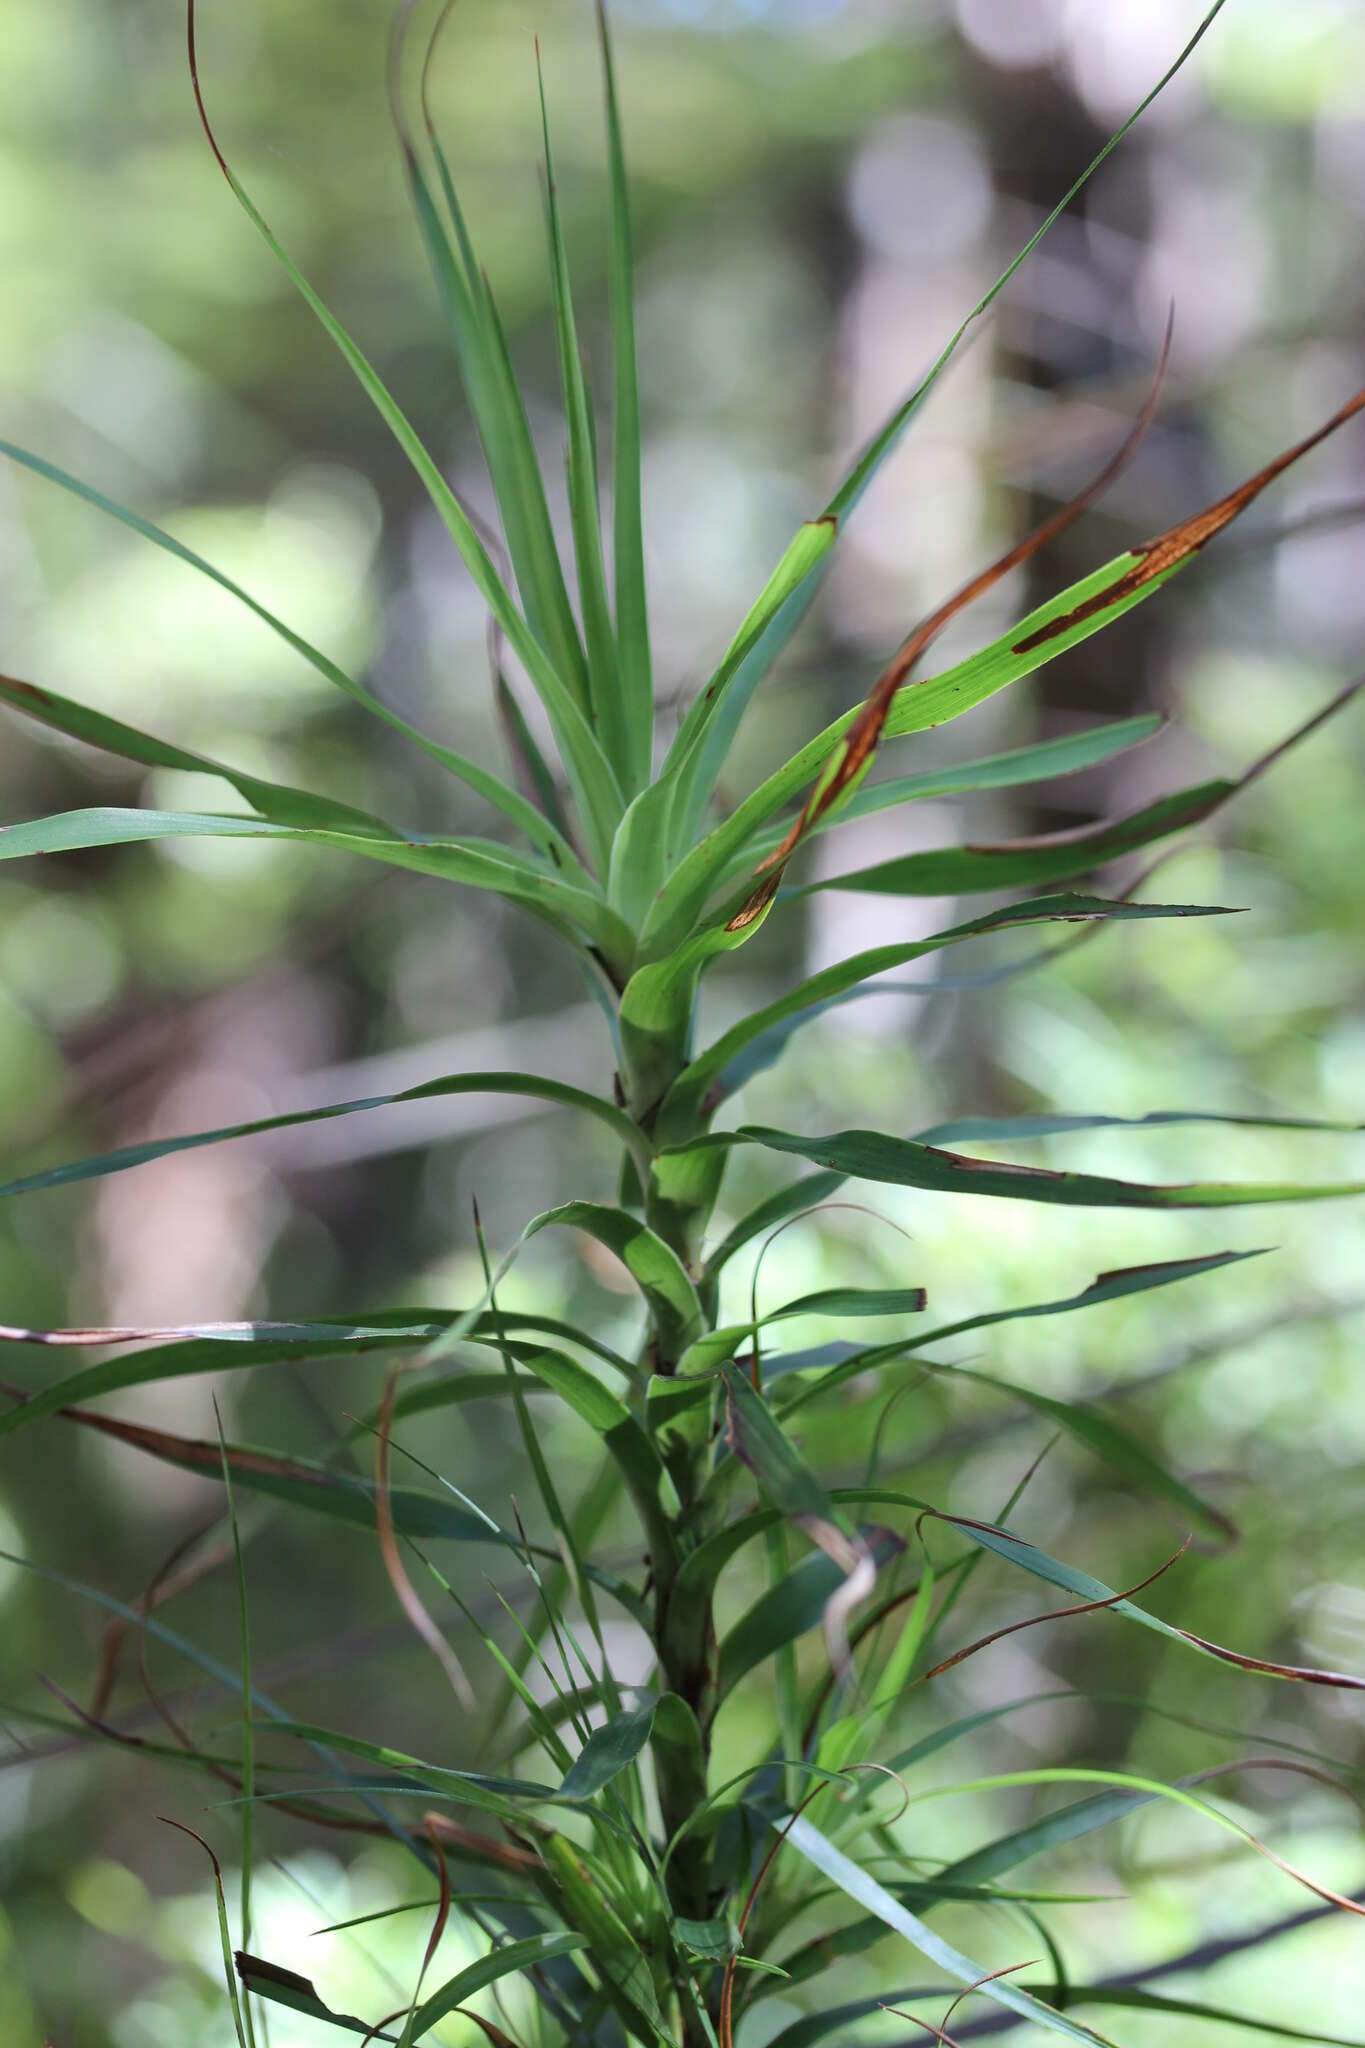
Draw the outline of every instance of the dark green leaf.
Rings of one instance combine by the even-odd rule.
[[[443,2018],[479,1991],[511,1974],[534,1968],[556,1957],[587,1946],[587,1936],[574,1932],[559,1932],[538,1935],[510,1943],[465,1967],[430,1996],[418,2009],[411,2024],[410,2037],[415,2043]]]
[[[736,1132],[698,1139],[672,1150],[682,1155],[746,1142],[797,1156],[850,1177],[952,1193],[1096,1208],[1182,1209],[1235,1206],[1328,1199],[1365,1193],[1365,1180],[1321,1184],[1196,1182],[1174,1185],[1149,1185],[1089,1174],[1017,1166],[1001,1161],[982,1161],[883,1133],[858,1130],[807,1138],[758,1126],[743,1126]]]
[[[353,2016],[336,2012],[324,2004],[308,1978],[244,1952],[237,1952],[236,1965],[244,1990],[266,2002],[282,2006],[323,2024],[379,2041],[394,2042],[397,2038],[394,2034],[382,2031]]]
[[[633,1762],[648,1742],[655,1717],[655,1702],[651,1699],[648,1703],[616,1715],[594,1730],[566,1774],[560,1787],[561,1797],[574,1800],[587,1800],[602,1789]]]
[[[897,857],[872,867],[808,883],[799,894],[831,889],[889,895],[962,895],[1073,879],[1206,819],[1237,791],[1237,783],[1215,780],[1161,799],[1128,816],[1029,840],[945,848]]]

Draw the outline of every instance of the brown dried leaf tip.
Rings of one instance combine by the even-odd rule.
[[[1119,603],[1159,577],[1186,563],[1235,518],[1275,479],[1365,407],[1365,389],[1361,390],[1320,427],[1265,466],[1262,470],[1213,505],[1134,549],[1139,561],[1110,586],[1014,645],[1013,653],[1026,653]]]
[[[954,617],[1073,523],[1107,489],[1132,459],[1154,416],[1168,360],[1172,331],[1169,319],[1149,393],[1135,423],[1117,452],[1085,487],[1032,532],[951,595],[912,632],[882,674],[826,771],[781,845],[758,866],[757,876],[774,870],[779,878],[792,853],[817,822],[833,807],[867,767],[879,742],[894,698],[920,657]],[[726,929],[739,929],[763,907],[756,891]]]

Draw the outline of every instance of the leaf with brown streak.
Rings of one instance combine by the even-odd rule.
[[[1210,540],[1240,514],[1275,479],[1365,407],[1365,389],[1360,390],[1326,422],[1213,505],[1133,550],[1139,560],[1114,583],[1016,644],[1013,652],[1022,654],[1068,630],[1124,600],[1149,583],[1181,566],[1202,550]]]
[[[785,839],[758,867],[756,875],[771,874],[771,888],[756,890],[726,928],[741,929],[766,906],[792,853],[813,827],[847,793],[871,763],[894,698],[918,660],[955,616],[1069,527],[1109,487],[1131,460],[1153,419],[1169,356],[1172,326],[1170,316],[1150,389],[1134,425],[1116,453],[1084,488],[1023,539],[961,587],[914,629],[885,669]]]

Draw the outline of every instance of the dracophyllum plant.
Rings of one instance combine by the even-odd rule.
[[[945,1786],[921,1761],[963,1730],[898,1749],[900,1703],[981,1644],[956,1641],[948,1618],[975,1565],[990,1557],[1061,1592],[1067,1611],[1105,1608],[1187,1652],[1295,1683],[1359,1689],[1362,1681],[1202,1639],[1009,1530],[1014,1501],[952,1517],[893,1481],[836,1486],[820,1470],[818,1419],[836,1393],[875,1412],[944,1336],[1184,1283],[1250,1254],[1230,1252],[1111,1272],[1068,1298],[993,1308],[932,1332],[865,1342],[864,1319],[924,1312],[921,1287],[827,1289],[722,1322],[721,1284],[728,1261],[854,1183],[1084,1207],[1182,1210],[1357,1195],[1365,1185],[1159,1184],[1022,1166],[995,1155],[1010,1139],[1124,1121],[1100,1115],[982,1120],[906,1136],[894,1101],[885,1128],[809,1133],[743,1121],[729,1107],[802,1026],[915,959],[1028,927],[1215,916],[1216,907],[1156,900],[1144,875],[1117,894],[1090,893],[1089,876],[1209,820],[1268,760],[1055,837],[916,851],[810,880],[806,849],[852,821],[936,795],[1044,781],[1116,757],[1158,722],[1134,717],[948,770],[918,770],[906,740],[964,715],[1147,602],[1282,472],[1365,406],[1365,391],[1230,495],[1106,563],[949,669],[926,668],[940,628],[1084,511],[1130,456],[1157,407],[1165,352],[1129,439],[1089,487],[909,633],[870,692],[722,813],[716,790],[747,708],[804,614],[863,492],[921,410],[961,340],[1057,216],[1040,228],[790,545],[666,742],[655,710],[645,578],[630,205],[607,22],[602,15],[614,383],[595,411],[584,375],[545,115],[547,245],[567,442],[571,533],[557,533],[492,286],[475,248],[422,85],[415,121],[394,101],[410,195],[500,513],[501,537],[484,537],[378,373],[291,260],[215,140],[198,78],[190,4],[190,72],[206,134],[229,187],[408,458],[491,616],[516,781],[424,734],[207,560],[32,452],[4,452],[228,590],[365,715],[393,727],[487,805],[487,836],[436,835],[188,753],[30,681],[0,680],[10,710],[124,759],[220,778],[247,806],[228,814],[94,808],[7,826],[3,858],[189,836],[291,839],[509,899],[579,962],[603,1009],[600,1091],[522,1072],[445,1074],[395,1100],[494,1090],[536,1097],[601,1126],[619,1154],[619,1177],[527,1221],[521,1243],[547,1228],[584,1231],[624,1267],[638,1299],[639,1345],[624,1355],[591,1330],[505,1306],[481,1233],[484,1289],[459,1309],[213,1330],[6,1332],[22,1342],[104,1346],[101,1362],[39,1379],[0,1416],[0,1437],[63,1419],[219,1481],[242,1592],[241,1743],[230,1765],[182,1733],[185,1758],[240,1794],[246,1868],[231,2012],[245,2048],[273,2003],[378,2038],[547,2042],[728,2044],[776,1991],[807,2012],[776,2035],[791,2048],[838,2037],[879,2004],[826,1998],[820,1978],[880,1940],[934,1982],[967,1989],[1042,2031],[1098,2042],[1079,2009],[1107,1994],[1066,1984],[1054,1962],[990,1972],[937,1931],[945,1901],[1032,1917],[1023,1953],[1038,1953],[1037,1913],[1000,1882],[1037,1849],[1111,1823],[1136,1800],[1173,1800],[1253,1853],[1262,1847],[1204,1793],[1117,1773],[1041,1768],[1019,1778],[1088,1784],[1062,1814],[946,1868],[911,1860],[896,1822],[907,1801]],[[247,1495],[357,1524],[379,1542],[396,1594],[460,1700],[491,1686],[506,1706],[495,1769],[454,1768],[386,1748],[381,1733],[297,1725],[253,1685],[236,1503]],[[294,1959],[250,1948],[251,1819],[268,1738],[272,1798],[306,1821],[390,1835],[436,1876],[435,1925],[414,1945],[412,1998],[394,2016],[360,2022],[330,2010]],[[117,1421],[102,1398],[134,1384],[362,1352],[376,1362],[374,1474]],[[819,888],[890,897],[964,897],[964,916],[934,936],[859,952],[788,988],[707,1043],[695,1023],[706,972]],[[390,1472],[392,1431],[407,1417],[489,1393],[490,1362],[519,1423],[539,1502],[521,1518]],[[1222,1514],[1120,1423],[1023,1387],[1010,1389],[1205,1534],[1226,1534]],[[763,1763],[727,1783],[712,1765],[714,1735],[740,1679],[762,1666],[773,1674],[773,1737]],[[552,1395],[601,1440],[601,1463],[583,1500],[564,1498],[531,1419],[529,1393]],[[0,1190],[10,1200],[268,1127],[198,1131],[22,1176]],[[540,1589],[526,1619],[496,1630],[472,1611],[467,1580],[490,1559]],[[717,1635],[717,1581],[749,1545],[767,1558],[768,1586],[738,1625]],[[771,1166],[771,1192],[722,1235],[712,1223],[727,1169],[740,1149]],[[648,1636],[654,1669],[643,1687],[619,1683],[606,1647],[614,1608]],[[595,1540],[623,1496],[640,1529],[638,1570],[608,1568]],[[782,1348],[782,1323],[810,1313],[848,1320],[848,1342],[816,1353]],[[454,1917],[481,1955],[444,1981],[436,1945]],[[485,1664],[467,1674],[436,1617],[452,1602]],[[194,1657],[176,1631],[87,1588],[78,1589]],[[826,1936],[793,1951],[785,1931],[812,1906]],[[372,1110],[369,1100],[268,1120],[270,1126]],[[525,691],[537,698],[554,747],[542,752],[525,713]],[[1284,742],[1291,745],[1351,698],[1349,688]],[[1323,1900],[1360,1908],[1296,1871]]]

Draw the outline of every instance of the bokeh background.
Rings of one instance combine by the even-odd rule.
[[[1194,0],[618,0],[615,11],[639,245],[648,563],[660,689],[680,702],[705,677],[788,535],[1196,25]],[[917,615],[1070,492],[1121,436],[1148,379],[1172,297],[1176,337],[1160,422],[1105,504],[951,631],[945,661],[1081,572],[1230,487],[1365,382],[1365,15],[1353,0],[1230,0],[1212,34],[984,321],[849,527],[820,606],[750,714],[727,786],[732,796],[850,702]],[[174,529],[432,732],[501,764],[478,601],[421,491],[345,368],[234,206],[198,131],[172,0],[4,0],[7,114],[0,146],[0,429]],[[0,870],[0,1136],[7,1174],[113,1144],[391,1089],[459,1067],[527,1066],[596,1087],[610,1080],[602,1022],[570,966],[509,909],[312,849],[224,841],[90,853]],[[1148,1218],[874,1192],[880,1222],[844,1211],[784,1236],[762,1281],[924,1280],[942,1317],[1070,1292],[1113,1265],[1263,1243],[1273,1255],[1183,1289],[959,1342],[955,1356],[1046,1391],[1093,1391],[1241,1523],[1240,1544],[1191,1556],[1151,1598],[1173,1620],[1252,1650],[1365,1669],[1365,1395],[1360,1378],[1365,1232],[1360,1205]],[[997,989],[886,996],[811,1025],[742,1106],[814,1131],[877,1118],[905,1131],[968,1110],[1216,1108],[1359,1118],[1364,1092],[1365,711],[1352,709],[1164,868],[1164,898],[1246,906],[1241,918],[1116,929]],[[478,1289],[469,1208],[476,1193],[496,1252],[553,1199],[609,1192],[609,1161],[573,1122],[478,1098],[322,1125],[7,1204],[0,1215],[0,1315],[7,1324],[158,1323],[465,1301]],[[208,1827],[231,1874],[236,1830],[198,1781],[8,1712],[90,1698],[102,1617],[79,1599],[0,1564],[0,2038],[7,2048],[213,2048],[232,2039],[203,1864],[158,1812]],[[860,852],[1057,827],[1250,762],[1365,660],[1365,440],[1350,428],[1287,479],[1162,597],[946,731],[901,746],[898,767],[958,759],[1151,707],[1171,725],[1119,765],[1047,787],[871,819]],[[0,464],[3,669],[275,779],[315,785],[421,827],[485,827],[471,800],[189,571],[30,474]],[[377,0],[204,0],[200,68],[223,143],[277,231],[380,368],[463,491],[489,501],[400,178],[383,86],[388,9]],[[434,73],[434,100],[556,477],[561,437],[540,218],[533,31],[541,36],[582,327],[592,362],[605,362],[604,191],[594,22],[587,0],[463,0]],[[920,1717],[1074,1683],[1130,1699],[1037,1708],[979,1740],[972,1766],[1086,1760],[1174,1776],[1225,1758],[1230,1746],[1142,1703],[1365,1760],[1356,1700],[1225,1672],[1102,1617],[1018,1637],[962,1669]],[[459,1762],[480,1746],[398,1617],[374,1544],[281,1515],[250,1521],[247,1563],[260,1682],[293,1710]],[[1031,1870],[1059,1890],[1106,1894],[1062,1918],[1074,1977],[1138,1968],[1296,1913],[1304,1895],[1182,1814],[1150,1811]],[[54,1420],[0,1450],[2,1546],[132,1601],[174,1547],[219,1511],[216,1490]],[[310,1941],[313,1930],[408,1893],[393,1854],[264,1815],[256,1948],[311,1972],[334,2006],[382,2011],[406,1994],[421,1916]],[[897,1404],[882,1467],[958,1511],[993,1514],[1047,1438],[1040,1422],[981,1391],[934,1381]],[[210,1437],[215,1390],[231,1436],[319,1454],[377,1393],[377,1367],[361,1362],[157,1389],[117,1410]],[[1182,1532],[1107,1469],[1062,1443],[1043,1461],[1021,1527],[1120,1586],[1156,1564]],[[1240,2010],[1350,2034],[1365,2007],[1359,1924],[1332,1915],[1214,1964],[1203,1990]],[[1360,1139],[1180,1130],[1067,1139],[1019,1155],[1153,1178],[1359,1176]],[[707,1026],[857,945],[942,928],[958,906],[822,896],[774,923],[708,991]],[[223,808],[222,787],[111,762],[4,717],[0,816],[103,803]],[[1268,1776],[1227,1781],[1225,1804],[1333,1885],[1365,1884],[1355,1807],[1329,1789]],[[511,1418],[484,1404],[428,1425],[412,1447],[495,1507],[525,1482]],[[629,1335],[632,1303],[575,1242],[544,1239],[507,1283],[526,1301]],[[927,1805],[913,1823],[921,1854],[957,1854],[1044,1803],[1016,1795]],[[232,1657],[235,1594],[220,1572],[166,1611],[174,1626]],[[231,1719],[232,1702],[155,1649],[156,1679],[201,1728]],[[915,1980],[892,1940],[819,1986],[827,1998]],[[763,1740],[762,1676],[737,1694],[723,1743],[742,1762]],[[1031,1612],[1029,1587],[1002,1571],[978,1576],[980,1625]],[[587,1437],[546,1417],[568,1490],[592,1476]],[[1114,2029],[1133,2047],[1189,2039],[1183,2023],[1132,2014]],[[114,1699],[130,1732],[151,1728],[131,1665]],[[741,1164],[725,1214],[771,1183],[770,1167]],[[12,1346],[7,1377],[36,1387],[56,1368]],[[837,1405],[821,1421],[832,1467],[846,1452]],[[274,2048],[322,2037],[277,2013]],[[721,1603],[735,1615],[755,1589],[737,1567]],[[766,2003],[749,2048],[794,2012]]]

